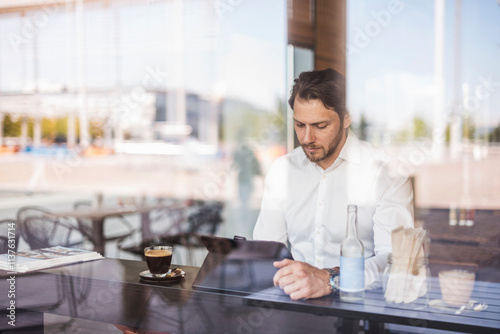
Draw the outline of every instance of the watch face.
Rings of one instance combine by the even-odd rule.
[[[335,268],[323,268],[326,269],[329,273],[330,275],[330,279],[329,284],[332,290],[337,291],[339,290],[339,273],[337,269]]]

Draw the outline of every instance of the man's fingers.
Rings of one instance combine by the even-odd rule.
[[[275,286],[280,285],[283,278],[293,273],[293,269],[292,271],[288,266],[283,266],[285,267],[281,267],[276,273],[273,278],[273,282]]]
[[[273,262],[273,265],[278,268],[282,268],[295,262],[295,261],[288,259],[283,259],[285,260],[277,261]]]
[[[306,286],[305,286],[303,281],[297,281],[292,284],[288,285],[284,290],[290,297],[290,298],[294,300],[305,299],[309,298],[311,294],[310,288]]]

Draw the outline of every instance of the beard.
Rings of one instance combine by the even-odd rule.
[[[336,136],[330,142],[327,147],[321,146],[316,146],[313,144],[306,145],[304,144],[301,145],[305,154],[310,161],[314,163],[317,163],[333,155],[333,154],[342,140],[342,131],[345,131],[341,123],[340,128]],[[306,148],[319,149],[319,151],[313,154],[308,152]]]

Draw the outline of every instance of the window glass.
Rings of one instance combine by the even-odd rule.
[[[498,272],[491,246],[498,252],[499,233],[498,218],[500,189],[498,163],[500,112],[500,94],[498,83],[500,76],[498,35],[494,34],[500,27],[500,7],[497,1],[373,1],[357,0],[348,2],[347,57],[348,106],[353,118],[355,131],[360,137],[392,153],[400,161],[399,173],[410,176],[414,181],[417,224],[429,230],[431,239],[430,258],[431,264],[465,267],[470,264],[482,279],[494,279]]]
[[[0,168],[0,191],[13,191],[22,197],[5,215],[15,212],[20,206],[39,203],[38,192],[63,193],[68,195],[46,205],[54,211],[69,210],[77,200],[84,199],[96,205],[98,198],[107,206],[146,203],[157,201],[223,202],[222,222],[214,233],[221,235],[250,237],[259,210],[263,187],[263,178],[271,162],[285,151],[286,51],[286,1],[145,0],[113,1],[50,2],[27,8],[24,1],[12,1],[0,7],[0,104],[2,157],[4,162]],[[197,216],[188,220],[190,207],[184,218],[187,227]],[[37,195],[31,200],[23,197],[28,191]],[[134,224],[141,224],[137,214]]]

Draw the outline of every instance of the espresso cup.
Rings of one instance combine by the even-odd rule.
[[[151,274],[156,277],[160,277],[165,276],[168,272],[170,268],[172,257],[173,251],[171,246],[152,246],[144,248],[144,252],[148,268]]]
[[[469,301],[473,290],[475,279],[475,273],[470,271],[462,270],[444,270],[439,272],[439,282],[442,294],[443,300],[445,303],[451,306],[459,306],[466,305]]]

